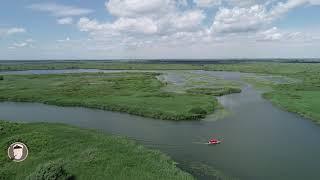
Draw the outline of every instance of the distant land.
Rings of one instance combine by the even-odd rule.
[[[88,62],[86,61],[93,62],[113,63],[118,62],[134,63],[167,64],[232,64],[236,63],[255,62],[268,62],[291,63],[320,63],[320,58],[268,58],[248,59],[242,58],[236,59],[237,58],[233,59],[117,59],[109,60],[111,59],[102,60],[104,59],[99,60],[95,59],[84,59],[76,60],[64,59],[66,60],[61,59],[57,60],[58,59],[50,60],[0,60],[0,64],[4,64],[21,63],[26,64],[30,63],[31,64],[35,64],[40,63],[38,64],[53,63],[73,63]]]

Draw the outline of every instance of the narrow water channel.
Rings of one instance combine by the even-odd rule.
[[[320,172],[317,165],[320,161],[320,127],[310,121],[299,116],[282,110],[274,106],[269,102],[261,97],[261,93],[246,83],[241,93],[224,96],[219,98],[220,103],[232,113],[228,116],[217,121],[210,121],[210,117],[200,121],[185,121],[181,122],[165,121],[139,117],[126,114],[85,108],[71,107],[60,107],[34,103],[24,103],[4,102],[0,103],[0,119],[18,122],[52,122],[65,123],[87,128],[94,128],[105,132],[129,137],[138,141],[148,147],[158,149],[166,153],[179,163],[188,172],[188,166],[183,163],[194,162],[201,162],[219,169],[229,175],[246,180],[268,179],[295,180],[307,179],[316,180],[320,179]],[[213,72],[197,71],[197,73],[203,73],[231,80],[240,80],[240,73],[228,72]],[[210,146],[203,144],[211,137],[218,137],[224,141],[218,146]],[[31,73],[45,73],[45,71],[27,71]],[[197,176],[202,179],[210,179],[210,177]]]

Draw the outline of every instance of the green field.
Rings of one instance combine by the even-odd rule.
[[[4,76],[4,80],[0,81],[0,100],[5,101],[37,102],[65,106],[79,106],[109,110],[114,111],[125,112],[136,115],[161,119],[174,120],[195,120],[203,118],[214,111],[218,101],[212,96],[197,94],[197,95],[185,93],[164,92],[162,88],[166,85],[156,78],[157,73],[81,73],[78,74],[42,75],[8,75]]]
[[[134,69],[141,70],[189,70],[202,69],[202,65],[182,64],[164,64],[142,63],[133,63],[119,62],[115,62],[109,63],[111,62],[81,61],[74,62],[64,62],[42,63],[30,63],[8,64],[0,64],[0,70],[4,71],[27,70],[42,70],[51,69],[49,70],[58,69],[95,69],[116,70],[136,70]]]
[[[267,88],[271,88],[271,91],[265,93],[264,97],[268,99],[276,105],[289,111],[294,112],[311,119],[320,124],[320,63],[243,63],[241,64],[208,65],[204,67],[208,70],[214,70],[235,71],[257,73],[262,74],[262,76],[269,75],[273,75],[275,79],[280,79],[276,76],[282,76],[287,78],[284,83],[276,83],[271,80],[263,80],[255,78],[247,78],[247,81],[252,83],[259,87]]]
[[[107,135],[91,130],[82,129],[60,124],[34,123],[28,124],[8,123],[10,122],[0,121],[0,145],[2,154],[6,154],[8,146],[12,143],[18,141],[24,142],[28,146],[29,152],[29,156],[25,161],[18,163],[13,162],[6,156],[0,156],[0,179],[6,180],[23,179],[30,179],[35,180],[46,179],[67,179],[72,177],[76,179],[122,179],[165,179],[193,179],[193,177],[177,168],[175,162],[165,155],[157,151],[147,149],[127,139],[120,137]]]

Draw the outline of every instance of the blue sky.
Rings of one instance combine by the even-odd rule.
[[[320,0],[285,0],[281,1],[273,0],[147,0],[97,0],[93,1],[73,0],[58,0],[54,1],[32,0],[3,0],[0,9],[0,59],[4,60],[15,59],[132,59],[141,58],[145,59],[156,58],[265,58],[320,58]]]

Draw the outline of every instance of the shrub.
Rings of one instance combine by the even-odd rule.
[[[61,162],[48,162],[50,163],[43,164],[37,167],[37,169],[25,179],[29,180],[70,180],[74,179],[74,176],[65,171],[65,170],[63,167]]]
[[[207,114],[207,111],[200,107],[195,107],[189,110],[189,112],[193,114],[196,114],[203,115]]]
[[[0,80],[4,80],[4,77],[2,76],[0,76]]]

